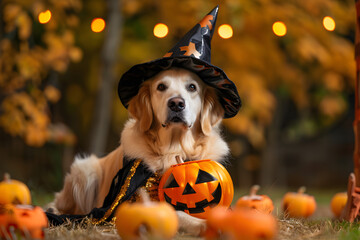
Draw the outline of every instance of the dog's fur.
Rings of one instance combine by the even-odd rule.
[[[205,84],[196,74],[181,68],[171,68],[160,73],[143,83],[137,95],[130,100],[128,108],[130,118],[125,125],[121,137],[121,145],[107,156],[99,159],[93,155],[83,159],[77,158],[71,167],[70,173],[65,178],[64,188],[56,194],[53,205],[60,213],[73,214],[87,214],[95,207],[101,207],[110,187],[113,178],[123,165],[123,156],[125,155],[130,158],[140,158],[150,170],[164,172],[172,165],[177,163],[175,157],[179,156],[182,160],[190,160],[211,159],[215,161],[224,160],[229,150],[227,145],[220,135],[219,125],[224,115],[224,111],[218,100],[215,89]],[[205,227],[204,221],[190,216],[183,212],[178,212],[180,229],[195,235],[199,234]]]

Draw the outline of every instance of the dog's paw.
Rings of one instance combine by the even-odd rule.
[[[206,221],[202,219],[191,216],[186,213],[182,211],[177,211],[177,213],[179,221],[179,231],[193,236],[199,236],[205,232],[206,230]]]
[[[54,214],[59,215],[61,214],[59,210],[56,207],[54,202],[50,202],[52,203],[49,203],[42,209],[46,212]]]

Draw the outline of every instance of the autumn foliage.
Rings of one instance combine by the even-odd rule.
[[[355,24],[355,10],[353,1],[322,0],[312,1],[279,1],[257,0],[253,1],[241,0],[227,0],[221,2],[217,24],[217,28],[222,24],[230,24],[234,30],[233,37],[224,40],[215,33],[212,43],[212,63],[222,68],[236,84],[244,105],[237,116],[223,122],[232,133],[244,135],[255,149],[262,150],[267,143],[267,131],[272,122],[277,108],[284,108],[281,101],[294,103],[294,110],[298,116],[296,120],[288,122],[285,137],[289,139],[296,139],[314,135],[332,125],[349,110],[348,93],[353,91],[355,72],[354,50],[353,43]],[[121,53],[126,59],[121,69],[125,70],[132,65],[158,58],[172,46],[199,18],[217,3],[210,1],[184,1],[180,4],[176,1],[160,1],[156,4],[145,0],[141,1],[123,1],[124,15],[133,24],[124,26],[124,35]],[[150,30],[159,21],[169,26],[169,34],[163,39],[151,38]],[[272,24],[280,20],[286,25],[287,33],[282,37],[276,36],[272,30]],[[336,22],[335,31],[327,31],[322,24],[325,16],[331,16]],[[154,9],[151,13],[148,9]]]
[[[255,149],[262,150],[267,143],[266,133],[272,122],[277,109],[283,109],[283,102],[291,102],[297,114],[296,120],[288,121],[284,136],[289,139],[297,139],[307,135],[313,135],[333,124],[349,110],[348,93],[353,91],[355,71],[353,40],[355,25],[355,11],[353,1],[323,0],[312,1],[224,0],[220,4],[217,28],[222,24],[229,24],[233,29],[233,37],[224,40],[218,36],[216,30],[212,43],[212,63],[222,68],[236,85],[243,102],[242,111],[235,117],[224,121],[225,126],[233,133],[243,135]],[[75,86],[79,94],[70,94],[66,97],[70,103],[72,98],[89,95],[88,91],[94,91],[97,85],[93,79],[98,70],[94,63],[99,56],[93,53],[97,47],[98,37],[94,35],[85,35],[84,19],[89,20],[99,16],[105,12],[106,2],[86,1],[87,7],[83,7],[84,1],[79,0],[49,1],[16,1],[4,0],[1,15],[4,23],[0,33],[0,76],[1,100],[0,126],[9,134],[23,138],[29,145],[40,146],[49,140],[49,126],[53,125],[48,104],[54,104],[66,93],[71,93]],[[162,57],[208,10],[213,8],[219,2],[207,1],[176,1],[122,0],[119,12],[123,18],[122,35],[119,51],[114,51],[119,57],[118,65],[115,71],[119,76],[133,65]],[[58,88],[61,83],[54,81],[56,74],[66,72],[71,62],[81,61],[86,62],[87,68],[79,70],[83,72],[83,79],[72,83],[60,92]],[[81,119],[90,115],[94,103],[89,99],[83,99],[77,103],[80,124],[90,121]],[[112,114],[114,125],[109,127],[118,130],[119,122],[126,118],[126,112],[114,97],[115,104]],[[166,24],[169,28],[168,36],[160,39],[153,36],[153,27],[160,22]],[[272,24],[278,21],[282,22],[286,25],[287,33],[281,37],[275,35],[272,30]],[[325,16],[331,16],[336,22],[335,31],[327,31],[322,24]],[[49,23],[39,24],[38,15],[46,10],[50,10],[52,14]],[[93,55],[88,59],[82,59],[83,51]],[[81,49],[74,43],[82,41]],[[92,74],[86,75],[90,68]]]
[[[3,24],[0,33],[0,89],[1,102],[0,125],[9,135],[22,137],[29,146],[41,146],[47,141],[58,141],[72,144],[75,139],[70,131],[62,131],[59,137],[59,126],[51,122],[51,117],[48,106],[59,101],[61,94],[56,85],[56,74],[65,72],[70,62],[80,61],[82,57],[82,51],[76,46],[73,32],[79,20],[76,14],[82,9],[82,2],[76,1],[36,1],[2,1],[1,13]],[[38,15],[49,9],[55,13],[47,24],[42,25],[38,21]]]
[[[325,0],[309,1],[227,1],[227,8],[223,9],[225,17],[219,16],[220,20],[226,18],[237,30],[232,38],[221,44],[219,39],[214,43],[216,56],[213,61],[226,62],[223,67],[231,79],[235,80],[244,103],[243,108],[237,116],[224,122],[232,131],[246,135],[254,147],[261,148],[266,144],[266,128],[271,124],[276,108],[282,106],[280,99],[293,102],[299,113],[297,120],[292,122],[286,134],[287,138],[298,138],[308,134],[314,134],[321,129],[332,124],[349,109],[345,92],[353,88],[355,73],[354,50],[352,41],[355,24],[355,11],[353,1],[329,1]],[[287,27],[287,34],[282,37],[275,36],[271,30],[272,24],[277,21],[282,21]],[[337,21],[337,27],[334,32],[327,31],[322,24],[323,18],[329,14]],[[308,132],[304,125],[308,123],[312,127]]]

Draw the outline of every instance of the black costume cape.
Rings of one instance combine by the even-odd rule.
[[[125,166],[121,169],[118,172],[113,179],[109,192],[105,199],[102,208],[94,208],[89,214],[83,215],[58,215],[48,212],[46,212],[49,222],[53,225],[60,225],[67,222],[67,219],[73,222],[80,222],[86,217],[91,218],[93,223],[100,223],[106,221],[111,221],[114,216],[115,211],[118,205],[125,201],[129,200],[130,197],[134,195],[134,194],[138,188],[145,185],[148,178],[152,176],[153,174],[142,162],[140,159],[135,159],[129,160],[126,158],[124,158],[124,162]]]

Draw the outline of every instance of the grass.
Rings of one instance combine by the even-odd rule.
[[[356,240],[360,239],[360,223],[356,222],[356,223],[343,222],[335,220],[318,220],[314,221],[304,220],[288,219],[279,220],[279,233],[276,239],[289,239],[293,240],[302,239],[323,239],[330,240],[334,239],[343,240]]]
[[[356,240],[360,239],[360,223],[355,223],[351,224],[347,222],[343,222],[328,220],[318,220],[314,221],[308,220],[286,219],[279,219],[278,224],[279,228],[276,240],[301,240],[308,239],[319,240],[317,239],[331,240],[335,239],[342,240]],[[85,222],[76,226],[70,222],[58,227],[51,227],[46,230],[46,239],[54,240],[57,239],[76,239],[83,240],[81,239],[105,240],[120,239],[114,226],[109,224],[98,226],[93,225]],[[203,239],[189,236],[179,233],[181,234],[176,235],[175,239],[180,240],[188,240]]]
[[[339,238],[337,239],[347,239],[351,240],[360,239],[360,224],[358,223],[351,224],[347,222],[339,222],[341,223],[337,223],[335,227],[339,230],[338,235]]]
[[[299,240],[308,239],[313,240],[322,239],[331,240],[335,239],[342,240],[356,240],[360,239],[360,222],[351,223],[334,220],[329,206],[332,196],[339,191],[333,190],[314,190],[309,193],[316,197],[318,207],[314,215],[310,218],[305,220],[293,219],[288,219],[283,216],[281,209],[281,198],[286,191],[277,189],[271,191],[269,195],[274,201],[275,209],[273,213],[278,220],[278,232],[276,240]],[[120,239],[114,226],[109,224],[100,226],[95,226],[84,222],[79,225],[75,225],[70,222],[58,227],[51,227],[46,230],[46,239],[92,239],[97,240]],[[42,196],[35,196],[39,205],[45,204],[51,197],[42,194]],[[183,240],[202,239],[188,236],[182,234],[178,234],[175,239]],[[241,196],[247,194],[247,190],[239,190],[235,192],[234,200]],[[260,194],[265,194],[265,191],[260,191]]]
[[[74,239],[81,240],[94,239],[105,240],[120,239],[119,235],[117,234],[116,230],[113,225],[109,224],[98,226],[92,224],[87,221],[83,221],[82,223],[78,224],[74,224],[70,222],[57,227],[50,227],[45,230],[45,239],[56,239],[60,240],[64,239]]]

